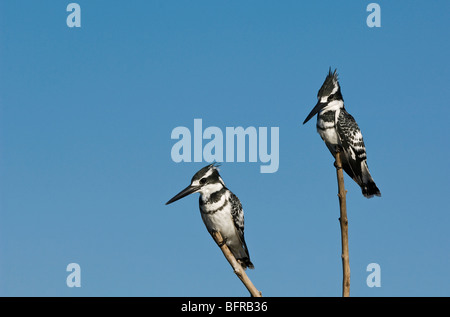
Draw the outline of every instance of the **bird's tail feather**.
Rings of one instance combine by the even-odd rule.
[[[242,246],[239,247],[238,250],[232,250],[236,252],[232,252],[237,260],[245,270],[247,268],[254,269],[254,266],[250,259],[249,253],[244,240]]]
[[[380,191],[376,185],[374,181],[370,180],[370,181],[364,184],[361,185],[362,193],[366,198],[373,198],[371,197],[376,196],[380,197],[381,195]]]
[[[254,265],[253,264],[248,257],[244,258],[237,259],[237,260],[241,265],[244,269],[245,270],[247,268],[254,269]]]
[[[346,159],[344,160],[342,165],[345,172],[361,187],[362,193],[366,198],[371,198],[374,196],[380,197],[381,195],[380,191],[373,180],[371,176],[366,163],[362,167],[362,174],[365,176],[359,176],[355,175],[351,166]]]

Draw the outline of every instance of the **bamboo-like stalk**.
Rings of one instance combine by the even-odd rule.
[[[349,259],[348,236],[348,222],[346,204],[346,192],[344,185],[344,177],[343,173],[341,157],[341,153],[337,151],[336,156],[336,168],[338,184],[338,193],[340,209],[340,218],[339,218],[341,230],[342,257],[343,273],[342,296],[345,297],[350,297],[350,270]]]
[[[252,297],[262,297],[261,291],[258,291],[249,278],[240,264],[236,259],[229,249],[227,245],[225,244],[220,232],[216,231],[212,235],[214,239],[222,251],[224,255],[232,267],[235,273],[245,286],[250,293]]]

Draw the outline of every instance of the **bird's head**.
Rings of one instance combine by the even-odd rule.
[[[323,109],[328,106],[332,107],[337,106],[343,106],[343,98],[341,93],[339,84],[338,79],[337,68],[332,74],[330,66],[329,72],[323,84],[319,90],[317,95],[318,101],[315,106],[306,118],[303,123],[304,124],[310,120],[314,115],[318,113]]]
[[[217,162],[201,168],[196,174],[192,177],[190,185],[188,186],[168,201],[166,204],[167,205],[193,193],[199,192],[203,195],[207,195],[208,196],[213,193],[221,190],[225,185],[222,179],[219,174],[218,166]]]

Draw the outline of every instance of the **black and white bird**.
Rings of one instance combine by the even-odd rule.
[[[362,193],[365,197],[370,198],[374,196],[381,196],[380,192],[372,178],[368,168],[366,157],[366,150],[361,132],[355,120],[345,109],[338,78],[337,69],[332,73],[330,68],[329,72],[322,86],[318,92],[318,102],[306,118],[303,123],[304,124],[310,120],[317,113],[317,130],[323,140],[334,157],[336,156],[336,151],[340,151],[343,155],[341,155],[343,168],[348,175],[361,187]]]
[[[219,174],[218,165],[214,163],[200,169],[192,178],[191,184],[167,202],[166,205],[178,200],[190,194],[200,192],[199,203],[202,220],[211,236],[214,232],[220,232],[226,244],[236,259],[244,269],[248,268],[253,269],[254,267],[250,259],[249,252],[244,237],[244,213],[240,201],[226,186]]]

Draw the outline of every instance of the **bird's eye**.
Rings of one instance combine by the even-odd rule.
[[[333,100],[334,96],[334,94],[333,94],[329,96],[328,97],[328,101]]]
[[[206,183],[206,179],[204,178],[202,180],[201,178],[199,182],[202,186],[203,185]]]

